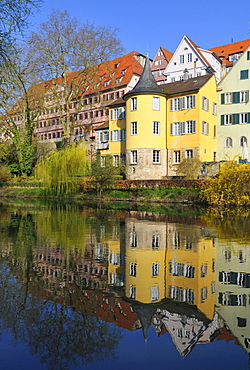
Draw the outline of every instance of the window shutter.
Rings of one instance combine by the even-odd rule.
[[[224,115],[221,115],[221,125],[224,125]]]
[[[196,133],[196,121],[194,121],[196,120],[192,121],[192,127],[193,125],[192,129],[192,133]]]
[[[191,107],[196,108],[196,96],[194,95],[192,96],[193,102],[193,106]]]
[[[247,90],[246,93],[245,98],[245,102],[248,103],[249,101],[249,90]]]
[[[233,117],[232,124],[239,124],[239,114],[233,114]]]
[[[250,51],[248,51],[247,54],[247,60],[250,60]]]
[[[173,123],[170,123],[170,135],[173,135]]]
[[[205,122],[203,120],[202,123],[202,134],[206,133],[205,132],[205,128],[204,125],[205,127]]]
[[[248,112],[248,123],[250,123],[250,112]]]
[[[240,92],[233,92],[233,96],[232,101],[234,103],[239,103],[240,101]]]
[[[173,111],[173,99],[170,99],[170,111]]]
[[[221,95],[221,104],[225,104],[225,95],[223,92]]]

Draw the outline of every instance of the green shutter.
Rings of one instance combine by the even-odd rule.
[[[225,95],[223,92],[221,95],[221,104],[225,104]]]
[[[247,60],[250,60],[250,51],[248,51],[247,54]]]
[[[249,73],[249,71],[247,70],[241,70],[240,73],[240,79],[248,79]]]
[[[233,114],[232,124],[239,124],[239,114]]]
[[[240,101],[240,92],[233,92],[233,97],[232,102],[235,103],[239,103]]]
[[[224,125],[224,115],[221,115],[221,125]]]
[[[248,112],[248,123],[250,123],[250,112]]]

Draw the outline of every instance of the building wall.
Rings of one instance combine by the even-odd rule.
[[[167,104],[167,138],[168,160],[168,175],[171,176],[175,175],[178,164],[176,160],[176,152],[180,152],[180,161],[181,161],[188,156],[187,151],[192,150],[193,157],[197,157],[204,162],[211,162],[215,160],[216,147],[216,138],[215,134],[217,123],[217,116],[213,112],[213,103],[217,103],[216,88],[216,82],[213,76],[198,92],[194,93],[184,94],[169,98]],[[171,99],[191,95],[195,95],[196,104],[195,108],[172,111],[170,109]],[[179,134],[180,135],[171,134],[171,124],[178,122],[186,122],[189,121],[195,121],[195,127],[196,125],[195,133]],[[204,97],[209,101],[207,110],[202,109],[202,104]],[[203,121],[208,123],[209,127],[205,134],[203,134]]]
[[[238,160],[242,157],[243,151],[243,147],[240,142],[240,137],[245,136],[247,140],[247,146],[250,146],[250,113],[249,91],[250,83],[249,85],[250,73],[250,60],[246,59],[249,54],[250,48],[249,46],[244,53],[225,77],[218,86],[218,139],[217,137],[218,145],[218,161],[227,160]],[[246,102],[236,103],[231,103],[227,104],[226,94],[241,91],[248,91],[248,98]],[[243,113],[248,113],[248,123],[234,123],[226,124],[226,121],[222,122],[222,116],[233,114],[240,114]],[[248,70],[249,76],[247,79],[240,79],[240,74],[242,70]],[[232,141],[232,146],[226,146],[225,139],[229,137]],[[223,104],[222,96],[224,96],[224,104]]]
[[[159,179],[166,175],[166,101],[165,96],[146,94],[129,97],[126,102],[126,152],[127,174],[127,179]],[[160,151],[160,158],[159,163],[153,163],[153,151]],[[159,98],[159,110],[153,109],[153,97]],[[153,127],[153,122],[159,122],[159,130],[157,134],[154,134]],[[131,108],[131,100],[135,98],[137,99],[137,109],[133,110]],[[137,151],[137,163],[131,159],[133,151]],[[136,122],[138,128],[135,135],[133,131],[133,122]]]

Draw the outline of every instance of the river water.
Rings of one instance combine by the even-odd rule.
[[[172,206],[160,215],[144,211],[113,211],[66,204],[22,204],[8,202],[0,206],[0,368],[8,370],[51,369],[182,369],[249,369],[250,329],[250,214],[246,211],[192,209],[188,206]]]

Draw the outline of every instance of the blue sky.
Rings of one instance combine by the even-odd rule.
[[[134,50],[145,54],[148,48],[150,58],[153,58],[159,46],[162,46],[170,51],[174,52],[184,34],[199,46],[206,48],[210,48],[230,43],[232,39],[234,42],[246,39],[250,39],[250,0],[224,1],[215,0],[205,1],[197,0],[185,1],[181,0],[165,1],[157,1],[129,0],[125,1],[113,0],[97,0],[93,1],[87,0],[45,0],[39,12],[30,18],[31,24],[30,29],[35,29],[38,24],[47,20],[47,16],[51,13],[52,8],[63,10],[67,10],[71,16],[79,18],[83,23],[86,21],[94,22],[96,26],[104,25],[119,28],[119,36],[127,52]]]

